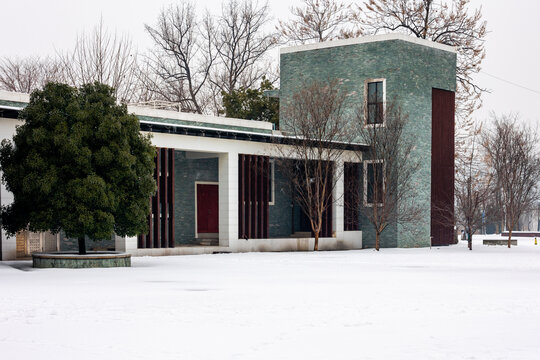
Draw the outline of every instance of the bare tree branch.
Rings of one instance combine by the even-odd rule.
[[[36,89],[40,88],[48,81],[63,81],[63,69],[62,64],[57,61],[47,58],[37,57],[19,58],[4,58],[0,59],[0,88],[9,91],[29,93]]]
[[[480,66],[485,56],[486,21],[482,20],[482,8],[469,11],[470,0],[453,0],[449,3],[430,0],[365,0],[363,9],[358,8],[359,17],[369,33],[400,32],[421,38],[456,47],[458,52],[457,63],[457,74],[456,113],[457,117],[456,148],[458,152],[465,146],[466,139],[475,129],[470,115],[481,106],[481,94],[487,90],[481,87],[473,81],[473,75],[480,71]]]
[[[123,102],[128,102],[134,97],[137,90],[137,79],[136,75],[137,65],[137,53],[133,46],[130,38],[126,36],[121,36],[116,33],[111,34],[106,28],[101,18],[100,21],[90,34],[83,33],[78,37],[72,53],[59,53],[59,59],[63,67],[65,81],[74,86],[96,82],[106,84],[114,88],[117,99]]]
[[[398,224],[413,229],[414,225],[424,214],[417,201],[417,196],[415,179],[420,168],[420,163],[413,154],[415,144],[412,134],[408,134],[405,130],[408,122],[408,116],[402,112],[401,108],[396,100],[387,102],[383,117],[384,124],[365,125],[364,110],[358,112],[358,119],[360,138],[370,147],[366,152],[358,154],[359,158],[363,157],[372,162],[371,172],[368,167],[370,163],[365,161],[364,172],[365,181],[362,202],[361,212],[372,224],[376,237],[375,247],[378,252],[380,245],[380,236],[389,225]]]
[[[294,94],[291,101],[285,108],[283,112],[284,116],[280,121],[280,128],[291,140],[288,146],[277,145],[275,149],[280,155],[277,164],[290,183],[292,195],[310,221],[312,230],[315,235],[315,250],[318,250],[318,240],[322,229],[324,212],[339,200],[332,195],[338,179],[342,176],[343,166],[338,166],[342,161],[346,146],[350,144],[355,136],[351,126],[352,122],[346,115],[344,104],[346,97],[339,89],[339,83],[336,79],[325,82],[315,82],[302,86],[301,90]]]
[[[214,47],[219,59],[219,64],[216,68],[211,79],[213,85],[223,92],[228,93],[241,87],[249,88],[259,83],[263,76],[267,74],[268,64],[264,64],[265,56],[270,48],[276,44],[276,37],[273,33],[265,32],[264,28],[270,20],[268,4],[266,2],[259,6],[257,2],[246,0],[227,0],[222,6],[222,13],[218,20],[219,25],[214,42]]]
[[[481,126],[477,126],[463,155],[456,160],[455,195],[455,224],[464,228],[467,235],[468,245],[469,249],[472,250],[472,236],[477,230],[481,229],[486,220],[486,206],[492,197],[493,191],[492,182],[493,174],[490,174],[489,170],[486,165],[484,155],[481,151],[480,144],[478,140],[481,130]],[[453,224],[452,219],[448,220]]]
[[[208,13],[202,18],[197,17],[195,6],[189,2],[182,2],[176,5],[172,5],[162,10],[155,27],[145,26],[146,30],[152,38],[155,44],[155,48],[145,61],[149,73],[143,73],[142,81],[146,88],[151,88],[156,98],[180,103],[182,111],[201,113],[205,111],[206,101],[204,97],[205,87],[209,79],[211,69],[216,58],[213,48],[215,33],[213,21]]]
[[[540,157],[536,148],[539,138],[537,132],[519,123],[519,117],[515,115],[505,115],[498,117],[492,113],[492,121],[493,130],[486,132],[483,137],[483,145],[486,151],[488,164],[492,171],[492,175],[495,181],[495,191],[498,195],[499,205],[503,212],[505,225],[509,233],[508,247],[511,247],[511,240],[512,232],[518,225],[519,220],[524,210],[534,207],[539,200],[538,181],[540,177]]]
[[[302,6],[291,7],[292,19],[286,22],[280,20],[277,29],[283,41],[287,43],[303,44],[311,42],[320,42],[344,38],[348,38],[360,36],[362,32],[359,26],[358,15],[353,9],[350,3],[346,3],[334,0],[304,0]]]

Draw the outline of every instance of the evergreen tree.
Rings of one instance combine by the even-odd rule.
[[[135,115],[128,114],[126,106],[117,104],[111,87],[97,83],[85,85],[78,89],[64,84],[48,83],[43,90],[36,90],[31,95],[29,105],[21,112],[20,119],[25,122],[18,127],[12,141],[3,140],[0,150],[0,161],[7,190],[13,193],[15,202],[2,208],[2,226],[10,236],[21,230],[57,232],[63,230],[68,237],[79,238],[79,254],[85,254],[85,236],[96,239],[110,238],[115,233],[120,236],[133,236],[146,231],[146,220],[149,213],[149,198],[155,190],[153,174],[155,150],[148,136],[140,134],[138,120]]]
[[[242,88],[238,90],[234,90],[230,93],[223,92],[223,103],[225,116],[229,117],[262,121],[268,121],[274,123],[278,128],[279,122],[279,99],[266,96],[263,92],[267,91],[276,90],[268,79],[263,79],[258,89]]]

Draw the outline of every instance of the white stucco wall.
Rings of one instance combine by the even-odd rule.
[[[3,229],[1,230],[2,254],[2,260],[12,260],[16,258],[16,241],[15,237],[8,237]],[[3,141],[5,139],[11,139],[15,133],[15,127],[21,124],[21,122],[15,119],[4,118],[0,117],[0,141]],[[8,205],[13,202],[13,194],[7,191],[4,183],[0,184],[0,198],[2,206]],[[3,174],[0,168],[0,176]]]

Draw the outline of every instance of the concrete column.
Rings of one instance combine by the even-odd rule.
[[[219,165],[218,169],[219,187],[219,245],[234,248],[238,239],[238,152],[230,152],[228,153],[219,154]]]
[[[1,233],[1,260],[16,260],[16,236],[7,236],[6,232],[2,228]],[[8,205],[12,203],[14,199],[13,194],[7,191],[4,184],[1,184],[0,189],[0,202],[2,206]],[[0,170],[0,178],[2,174]]]
[[[122,252],[131,253],[136,252],[137,248],[137,237],[123,237],[115,235],[115,250],[118,251]]]
[[[335,171],[334,175],[336,183],[332,194],[334,199],[332,212],[333,216],[333,230],[336,235],[336,239],[343,239],[344,231],[344,161],[339,161],[334,164],[335,166]]]

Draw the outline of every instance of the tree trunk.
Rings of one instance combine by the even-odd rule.
[[[315,237],[314,244],[314,251],[318,251],[318,245],[319,237],[319,233],[318,231],[314,233]]]
[[[508,248],[511,248],[511,243],[512,229],[509,230],[508,244]]]
[[[467,229],[467,233],[468,245],[469,250],[472,250],[472,233],[470,229],[468,231]]]
[[[376,251],[379,251],[380,247],[380,233],[378,232],[376,232],[376,243],[375,245]]]
[[[85,236],[81,236],[83,237],[78,237],[78,241],[79,255],[86,255],[86,251]]]

